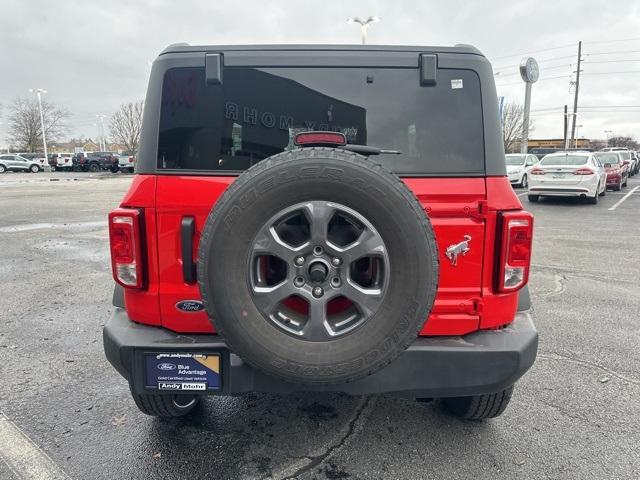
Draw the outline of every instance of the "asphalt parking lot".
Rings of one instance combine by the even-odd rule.
[[[44,471],[79,479],[146,478],[402,479],[425,478],[637,478],[640,471],[640,262],[640,177],[632,178],[624,192],[608,192],[598,206],[560,199],[523,204],[535,214],[534,262],[530,284],[540,340],[539,356],[533,368],[518,384],[510,406],[501,418],[482,423],[463,422],[446,414],[434,405],[391,396],[351,397],[327,394],[266,395],[256,394],[230,398],[209,398],[194,417],[164,423],[139,413],[129,395],[127,385],[103,357],[101,329],[111,312],[112,283],[108,254],[106,213],[118,203],[131,181],[130,175],[44,174],[7,174],[0,177],[0,267],[0,360],[2,379],[0,394],[0,431],[23,432],[22,444],[0,434],[0,455],[23,444],[38,447],[45,453],[32,461],[35,474]],[[0,462],[0,479],[16,478],[7,464]]]

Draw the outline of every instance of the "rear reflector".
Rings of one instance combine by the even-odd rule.
[[[139,289],[144,287],[144,272],[143,267],[141,230],[142,214],[140,210],[119,208],[109,213],[109,223],[110,245],[113,275],[116,282],[126,288],[134,288]]]
[[[345,134],[337,132],[304,132],[296,135],[294,142],[296,146],[315,145],[342,146],[347,143]]]
[[[538,167],[534,167],[530,172],[530,174],[535,175],[544,175],[545,173],[546,172],[542,169]]]
[[[502,216],[502,232],[498,279],[498,290],[504,292],[515,291],[526,285],[529,275],[531,255],[533,226],[533,216],[527,212],[504,212]]]
[[[595,172],[589,168],[585,167],[583,168],[578,169],[573,173],[576,175],[593,175]]]

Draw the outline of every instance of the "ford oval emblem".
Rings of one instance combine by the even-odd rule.
[[[204,306],[202,302],[197,300],[184,300],[179,302],[175,305],[178,310],[186,312],[198,312],[204,310]]]
[[[160,370],[167,371],[174,370],[176,369],[176,365],[171,363],[162,363],[157,366],[157,368]]]

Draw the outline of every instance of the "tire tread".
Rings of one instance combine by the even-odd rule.
[[[513,386],[496,393],[462,397],[447,398],[443,400],[444,405],[447,410],[455,415],[467,420],[480,420],[494,418],[502,414],[510,401],[513,391]]]
[[[181,409],[175,406],[173,402],[172,395],[154,395],[138,394],[131,392],[134,401],[141,412],[147,415],[163,418],[174,418],[183,416],[191,412],[198,402],[197,396],[196,398],[196,402],[188,408]]]

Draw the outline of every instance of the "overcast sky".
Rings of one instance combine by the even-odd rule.
[[[67,107],[72,114],[70,135],[97,136],[96,114],[111,114],[121,103],[144,98],[150,62],[167,45],[183,41],[193,44],[326,43],[345,44],[359,42],[359,28],[344,21],[350,16],[378,15],[382,21],[370,27],[369,44],[444,45],[467,43],[478,47],[493,62],[499,94],[513,101],[522,102],[525,90],[516,69],[521,58],[529,54],[540,60],[541,80],[533,86],[532,117],[535,122],[534,138],[562,137],[562,105],[572,103],[568,77],[575,68],[578,40],[583,40],[584,75],[581,80],[580,105],[585,107],[579,118],[580,136],[603,139],[605,130],[640,137],[640,0],[595,1],[591,0],[500,0],[468,1],[451,0],[407,1],[317,1],[219,0],[197,1],[106,0],[96,1],[1,0],[0,35],[0,102],[4,107],[0,115],[0,146],[6,142],[7,106],[15,97],[28,95],[28,87],[47,88],[47,100]]]

